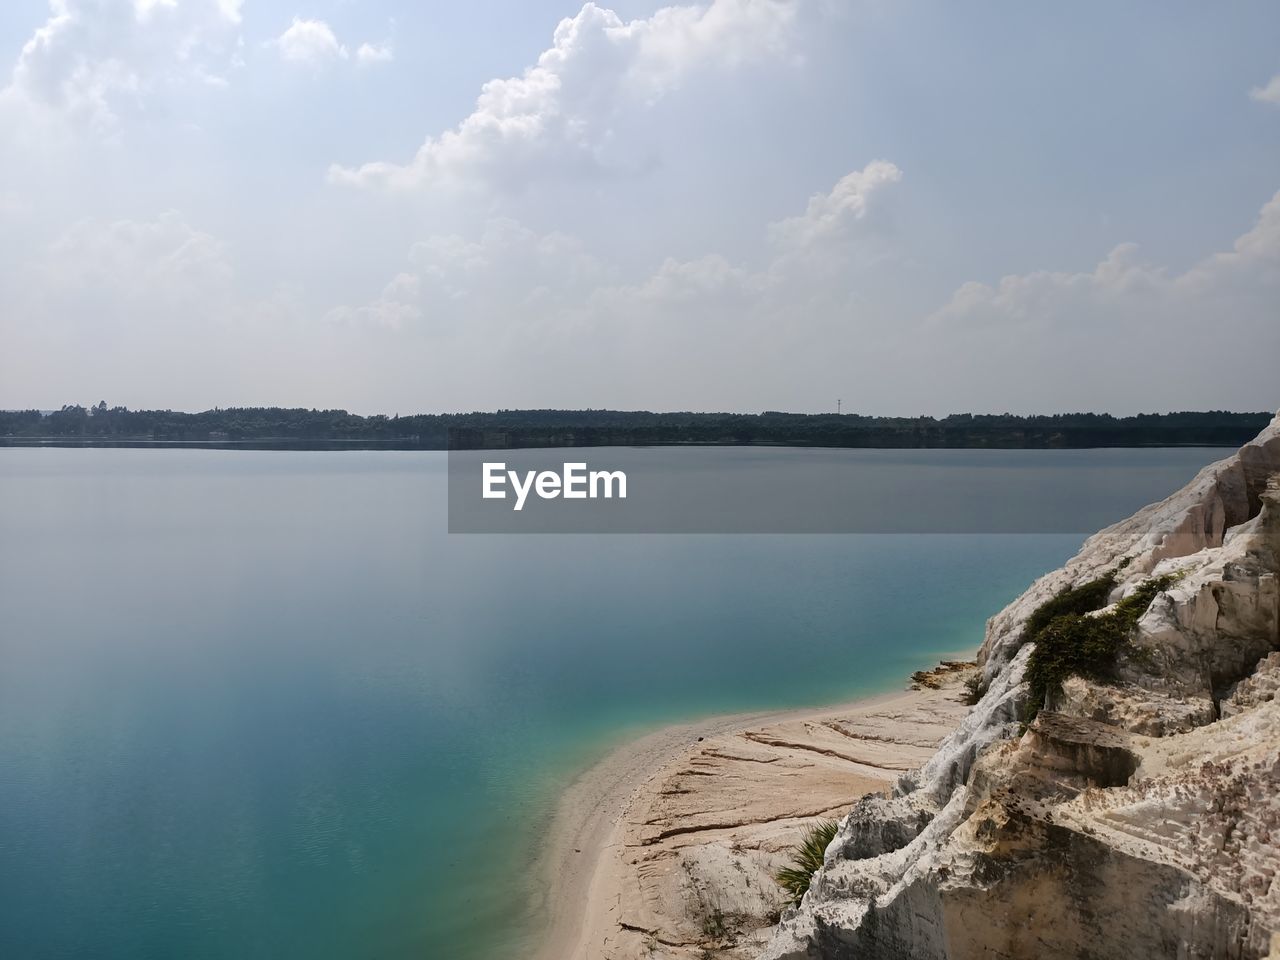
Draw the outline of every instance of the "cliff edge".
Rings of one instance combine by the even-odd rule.
[[[1280,957],[1280,582],[1280,414],[1252,443],[1200,472],[1184,489],[1089,538],[1071,562],[1042,578],[988,623],[971,711],[925,766],[901,778],[890,796],[867,796],[846,816],[801,906],[785,915],[763,956],[769,960],[967,960],[971,958],[1240,958]]]

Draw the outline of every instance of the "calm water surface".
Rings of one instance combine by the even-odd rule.
[[[527,924],[518,917],[532,856],[559,787],[617,738],[664,722],[729,710],[817,703],[885,689],[940,655],[977,645],[986,617],[1079,547],[1078,535],[672,536],[446,536],[442,453],[0,449],[0,957],[496,959],[526,955]],[[1158,463],[1147,500],[1162,496],[1223,450],[1127,451]],[[1117,520],[1139,504],[1115,503]]]

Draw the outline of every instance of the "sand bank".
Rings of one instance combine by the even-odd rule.
[[[580,777],[563,795],[540,868],[547,882],[543,911],[548,925],[538,960],[696,960],[754,957],[786,901],[772,877],[788,861],[790,848],[816,818],[839,818],[864,793],[887,790],[899,774],[922,764],[965,714],[963,683],[971,671],[957,664],[914,677],[911,689],[833,707],[723,716],[692,724],[667,727],[619,748]]]

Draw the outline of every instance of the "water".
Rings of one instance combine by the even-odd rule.
[[[898,685],[908,671],[980,642],[984,619],[1079,546],[1073,535],[662,536],[445,536],[444,455],[434,453],[0,449],[0,956],[30,958],[500,958],[527,954],[527,927],[519,913],[532,856],[559,788],[582,764],[631,731],[716,712],[825,702]],[[1222,450],[1147,451],[1182,481]],[[1177,486],[1159,473],[1147,500]],[[1115,503],[1117,519],[1137,504]]]

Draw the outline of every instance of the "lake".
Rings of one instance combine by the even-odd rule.
[[[448,535],[443,453],[0,448],[0,956],[29,958],[428,958],[486,960],[527,955],[529,867],[561,786],[619,738],[668,722],[726,711],[826,703],[899,686],[910,671],[980,643],[985,619],[1080,546],[1080,534],[633,535],[593,534]],[[1113,520],[1171,492],[1226,449],[1124,450],[1128,484],[1095,493]],[[1001,497],[1039,497],[1050,466],[989,472]],[[677,468],[690,450],[646,450],[652,469]],[[806,455],[781,450],[769,460],[780,484]],[[1055,451],[1077,466],[1115,451]]]

